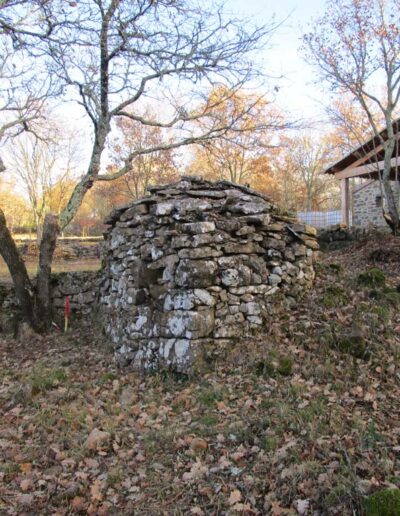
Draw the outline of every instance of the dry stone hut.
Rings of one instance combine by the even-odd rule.
[[[262,329],[270,316],[277,292],[281,292],[291,300],[299,296],[313,281],[313,251],[319,248],[315,238],[315,230],[286,217],[280,216],[268,198],[248,188],[225,181],[210,182],[197,177],[184,177],[173,185],[151,187],[149,196],[114,211],[106,222],[110,225],[106,235],[106,252],[104,260],[104,276],[100,298],[102,317],[106,333],[114,344],[118,358],[141,368],[149,369],[167,366],[180,371],[187,371],[196,363],[253,331]]]

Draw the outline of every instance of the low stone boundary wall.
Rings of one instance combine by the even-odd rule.
[[[94,308],[98,301],[101,280],[100,271],[85,271],[83,272],[72,272],[60,273],[53,277],[52,298],[54,308],[58,311],[64,309],[66,298],[68,295],[70,299],[70,309],[78,314],[89,314]]]
[[[72,315],[80,316],[95,315],[97,312],[97,306],[101,280],[100,271],[84,271],[82,272],[66,272],[53,275],[52,280],[52,297],[55,314],[56,319],[64,316],[64,309],[67,295],[70,299],[70,309]],[[5,316],[10,316],[18,310],[18,304],[14,294],[13,287],[0,285],[0,312]]]
[[[58,240],[54,255],[54,259],[70,260],[93,259],[101,259],[104,243],[102,240],[96,241],[90,241],[90,245],[85,245],[82,241],[76,240]],[[25,259],[29,258],[36,259],[39,253],[37,242],[25,242],[18,245],[21,254]]]
[[[341,224],[319,230],[317,238],[320,245],[322,249],[331,249],[334,247],[340,247],[354,241],[358,240],[367,236],[369,232],[369,230],[365,228],[361,228],[357,227],[348,228],[345,226]]]

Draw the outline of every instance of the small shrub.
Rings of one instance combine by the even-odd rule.
[[[361,286],[365,287],[378,288],[383,288],[386,282],[386,278],[384,272],[378,268],[372,268],[360,274],[357,277],[357,283]]]
[[[384,489],[374,493],[367,498],[365,504],[366,516],[400,516],[400,489]]]
[[[348,302],[348,298],[344,290],[337,286],[331,285],[326,288],[323,296],[322,301],[323,305],[327,308],[334,308],[340,305],[346,304]]]
[[[266,359],[257,362],[255,366],[255,372],[257,376],[270,377],[274,376],[275,372],[275,370],[274,366],[270,360]]]
[[[330,264],[329,265],[329,269],[339,274],[340,273],[344,271],[344,269],[342,265],[336,263],[332,263]]]
[[[263,449],[267,452],[275,451],[277,449],[279,442],[277,437],[275,436],[266,436],[261,439],[261,445]]]
[[[223,395],[220,389],[216,389],[212,387],[210,387],[201,390],[197,396],[198,401],[202,406],[210,408],[214,407],[217,401],[222,401]]]
[[[340,352],[348,354],[356,358],[364,358],[366,351],[366,344],[364,340],[350,335],[348,336],[343,336],[336,341],[337,348]]]
[[[279,361],[277,369],[278,373],[284,376],[288,376],[292,374],[293,364],[293,360],[291,357],[287,356],[280,356]]]

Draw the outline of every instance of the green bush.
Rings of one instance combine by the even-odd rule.
[[[276,377],[277,374],[284,376],[288,376],[292,374],[293,364],[293,359],[288,356],[278,356],[276,361],[271,351],[271,360],[267,359],[259,360],[255,365],[255,372],[257,376],[272,377]]]
[[[271,361],[270,361],[266,359],[262,360],[259,360],[255,365],[255,373],[259,376],[270,377],[274,376],[275,370],[274,366]]]
[[[366,287],[377,288],[381,288],[385,286],[386,278],[384,272],[378,268],[372,268],[360,274],[357,277],[357,283],[361,286]]]
[[[366,516],[400,516],[400,489],[384,489],[374,493],[367,498],[365,504]]]
[[[331,285],[326,288],[324,294],[322,298],[322,304],[327,308],[334,308],[347,303],[348,301],[348,297],[343,289],[335,285]]]
[[[277,369],[278,373],[284,376],[288,376],[291,375],[293,367],[293,360],[291,357],[285,356],[281,356],[279,359],[279,363]]]
[[[343,336],[338,339],[336,343],[337,348],[340,352],[348,354],[353,356],[356,358],[364,358],[366,351],[366,344],[364,340],[360,338],[351,335],[347,336]]]

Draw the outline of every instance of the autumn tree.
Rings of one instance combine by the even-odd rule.
[[[113,164],[111,169],[118,170],[129,155],[142,148],[160,148],[149,154],[139,154],[130,162],[130,168],[125,175],[116,181],[113,190],[117,189],[125,198],[127,202],[132,199],[137,199],[145,194],[149,185],[167,183],[177,178],[174,149],[170,148],[162,149],[163,146],[167,146],[171,138],[162,127],[144,125],[140,122],[129,118],[118,118],[117,123],[118,133],[111,147]],[[148,107],[145,110],[144,116],[149,119],[154,118],[154,111]]]
[[[201,142],[197,147],[189,171],[197,172],[211,179],[227,179],[235,183],[262,186],[264,176],[265,182],[271,181],[271,169],[269,161],[274,149],[277,145],[279,132],[287,127],[280,112],[262,96],[246,93],[242,91],[229,91],[225,88],[218,87],[211,92],[208,102],[215,103],[216,99],[224,99],[219,105],[216,113],[222,123],[226,124],[229,119],[240,119],[240,123],[225,133],[221,138],[211,141]],[[202,124],[207,123],[201,120]]]
[[[26,4],[7,2],[0,13],[0,34],[11,46],[15,40],[28,54],[26,60],[44,60],[49,78],[55,78],[63,88],[64,98],[76,99],[91,123],[93,132],[91,157],[66,206],[57,217],[48,216],[44,226],[40,252],[36,293],[32,287],[26,269],[7,228],[4,215],[0,210],[0,251],[10,270],[25,320],[38,329],[48,329],[51,319],[50,292],[51,263],[57,236],[74,218],[86,194],[96,182],[116,180],[130,171],[133,160],[139,156],[221,137],[240,122],[237,116],[223,119],[215,115],[218,107],[225,99],[217,98],[205,104],[199,104],[199,96],[204,96],[205,89],[217,83],[226,83],[229,91],[254,78],[257,73],[251,58],[252,52],[260,48],[273,27],[250,29],[240,20],[227,19],[221,9],[213,4],[209,9],[189,0],[137,0],[81,0],[77,2],[66,2],[59,0],[48,0]],[[116,121],[122,117],[149,127],[174,128],[174,139],[167,143],[137,148],[130,153],[117,171],[103,173],[102,159]],[[154,115],[148,118],[141,114],[140,106],[148,96],[157,97],[161,106]],[[209,119],[209,124],[199,124],[200,119]]]
[[[291,211],[302,210],[308,211],[322,209],[335,194],[335,180],[323,175],[323,171],[332,159],[331,148],[329,139],[318,134],[303,132],[290,138],[285,136],[282,141],[282,150],[279,163],[280,173],[279,181],[281,189],[281,204]]]
[[[0,175],[0,205],[6,216],[9,225],[10,231],[13,231],[20,228],[29,226],[30,218],[29,208],[24,198],[19,194],[14,181],[10,180],[6,182]]]
[[[393,125],[400,96],[400,0],[334,0],[320,19],[313,21],[312,32],[304,36],[306,57],[316,66],[319,73],[328,83],[333,91],[341,95],[349,93],[365,113],[372,131],[384,151],[384,160],[382,174],[382,182],[393,233],[398,233],[400,223],[398,205],[390,180],[391,162],[396,143],[395,133]],[[379,125],[374,115],[375,110],[380,113],[387,130],[387,138],[382,137]]]
[[[332,129],[329,132],[329,138],[333,153],[337,150],[337,159],[350,152],[356,147],[360,146],[368,139],[372,136],[372,132],[371,125],[365,112],[355,100],[349,95],[343,95],[333,99],[326,108],[326,112],[329,120],[329,125]],[[382,117],[379,121],[379,114],[374,109],[373,114],[374,119],[380,127],[383,122]],[[372,113],[373,106],[370,107]]]

